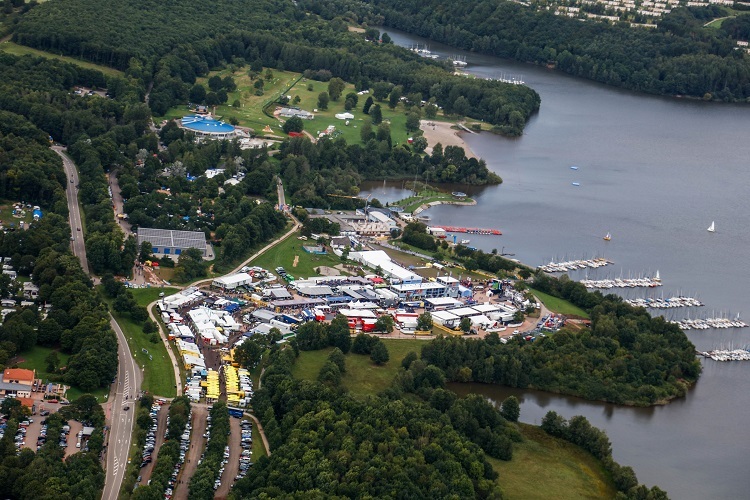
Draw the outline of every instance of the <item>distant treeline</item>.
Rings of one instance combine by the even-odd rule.
[[[510,1],[471,0],[459,2],[448,0],[336,0],[329,2],[302,1],[303,5],[327,18],[333,18],[350,11],[361,21],[376,22],[465,50],[544,65],[551,65],[564,72],[611,85],[653,94],[684,95],[700,98],[734,101],[750,98],[750,56],[736,46],[736,40],[747,40],[748,14],[726,21],[719,29],[703,28],[704,24],[711,19],[731,15],[726,9],[715,5],[697,8],[678,8],[661,18],[656,29],[631,28],[629,23],[584,22]]]
[[[264,67],[273,67],[302,72],[306,70],[327,70],[334,76],[356,84],[358,89],[367,89],[380,80],[403,86],[404,94],[420,94],[424,100],[434,97],[437,103],[450,112],[457,99],[463,97],[460,108],[465,115],[494,124],[501,133],[520,136],[526,121],[539,107],[539,96],[529,88],[451,75],[442,64],[426,60],[390,44],[379,45],[365,40],[364,36],[348,32],[346,23],[321,21],[317,16],[307,16],[304,10],[290,3],[254,2],[251,10],[241,2],[217,0],[207,9],[205,2],[191,1],[150,3],[146,6],[142,0],[123,0],[113,3],[103,13],[97,0],[63,0],[39,5],[22,18],[15,31],[14,40],[25,45],[81,58],[125,70],[127,74],[154,84],[149,103],[155,114],[162,115],[172,106],[186,102],[196,78],[223,64],[261,62]]]

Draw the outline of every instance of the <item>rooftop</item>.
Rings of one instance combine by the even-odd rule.
[[[206,240],[204,232],[157,229],[140,227],[137,233],[139,247],[143,242],[147,241],[157,248],[168,247],[185,249],[190,248],[196,248],[205,253],[206,249]]]

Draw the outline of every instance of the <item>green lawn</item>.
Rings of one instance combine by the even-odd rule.
[[[69,358],[68,354],[63,353],[56,349],[39,346],[34,346],[32,349],[19,355],[24,361],[17,364],[21,368],[32,369],[36,370],[36,377],[45,381],[51,381],[50,376],[51,374],[46,371],[46,359],[50,352],[57,351],[60,362],[60,366],[65,366]],[[96,397],[99,402],[105,402],[109,391],[109,387],[101,388],[89,393]],[[66,394],[67,399],[74,400],[82,395],[87,393],[75,387],[71,387]]]
[[[451,193],[432,190],[424,190],[417,195],[406,198],[395,203],[397,205],[402,207],[406,213],[411,213],[419,207],[424,204],[437,201],[450,202],[461,202],[470,203],[474,201],[473,199],[467,197],[460,200],[454,197]]]
[[[261,436],[257,425],[254,424],[252,428],[253,443],[252,444],[252,458],[253,462],[257,462],[262,456],[267,456],[267,452],[263,444]]]
[[[110,310],[125,334],[132,354],[138,365],[143,368],[143,377],[142,390],[154,395],[165,397],[172,397],[176,395],[174,372],[171,362],[164,345],[161,341],[154,343],[149,341],[150,336],[143,333],[142,325],[136,324],[127,316],[117,313],[111,306],[112,300],[102,294],[102,299],[110,306]],[[145,294],[139,298],[142,301],[147,299],[149,295]],[[157,297],[160,289],[155,288]],[[148,289],[143,289],[142,291],[151,291]]]
[[[346,372],[342,376],[343,385],[354,395],[374,395],[388,388],[401,367],[401,362],[409,351],[415,351],[419,356],[422,346],[426,345],[427,340],[397,339],[383,339],[390,356],[389,362],[383,366],[376,366],[367,355],[346,354]],[[318,373],[333,348],[329,348],[316,351],[302,351],[293,368],[293,374],[294,378],[313,380],[317,379]]]
[[[615,487],[600,463],[592,455],[569,443],[548,435],[538,427],[520,424],[521,431],[525,438],[525,442],[514,444],[513,459],[507,462],[487,457],[500,476],[498,481],[502,488],[505,498],[528,500],[537,499],[544,500],[552,498],[557,500],[600,499],[614,498],[616,494]]]
[[[33,220],[33,210],[30,208],[23,208],[23,214],[13,214],[14,205],[16,202],[8,200],[2,200],[0,203],[0,226],[9,227],[11,223],[14,223],[14,227],[19,228],[21,223],[31,223]],[[3,44],[0,44],[1,48]]]
[[[181,289],[174,287],[149,287],[151,288],[130,289],[135,299],[139,306],[146,306],[152,302],[156,301],[159,297],[160,293],[164,293],[165,297],[171,295],[179,291]]]
[[[552,312],[589,319],[589,315],[585,311],[565,300],[531,289],[531,292]]]
[[[332,267],[336,265],[342,264],[341,259],[333,254],[319,255],[309,254],[302,249],[303,245],[315,246],[316,242],[309,239],[305,241],[298,239],[299,233],[293,233],[293,234],[252,261],[249,265],[256,265],[268,270],[272,270],[280,266],[284,267],[287,272],[296,278],[316,276],[320,274],[314,270],[320,266],[325,266]],[[293,265],[295,256],[300,256],[296,266]]]
[[[12,54],[21,56],[24,55],[31,55],[45,58],[61,60],[84,68],[97,70],[109,76],[123,76],[122,72],[113,68],[92,63],[65,56],[55,54],[48,52],[35,49],[16,44],[12,42],[4,42],[0,44],[0,50]]]

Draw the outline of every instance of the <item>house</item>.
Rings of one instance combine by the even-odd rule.
[[[26,282],[23,286],[23,294],[24,298],[30,299],[34,299],[38,297],[39,291],[39,287],[34,284],[30,282]]]
[[[32,389],[35,378],[35,371],[33,370],[15,368],[17,369],[4,369],[2,380],[0,383],[0,395],[7,397],[9,396],[21,398],[31,398]]]
[[[278,115],[283,118],[287,118],[298,117],[302,119],[309,120],[314,119],[314,114],[296,107],[284,107],[279,110]]]

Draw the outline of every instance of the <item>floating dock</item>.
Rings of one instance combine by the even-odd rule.
[[[716,361],[750,361],[750,351],[743,349],[735,349],[731,350],[721,349],[703,352],[698,351],[698,354]]]
[[[684,307],[700,307],[705,305],[697,299],[692,297],[678,296],[665,298],[647,298],[625,299],[624,302],[635,307],[642,307],[652,309],[666,309]]]
[[[592,259],[585,259],[557,262],[552,261],[545,265],[539,266],[539,269],[545,272],[551,273],[560,272],[566,272],[572,270],[579,270],[589,268],[598,268],[614,264],[614,263],[603,258],[596,258]]]
[[[495,229],[473,228],[464,227],[446,226],[438,226],[447,232],[454,233],[476,234],[481,235],[502,235],[502,231]]]
[[[717,328],[715,329],[741,328],[748,327],[748,324],[738,319],[718,318],[707,318],[705,319],[687,319],[680,321],[671,321],[672,324],[676,324],[683,330],[688,330],[697,329],[701,330]]]

